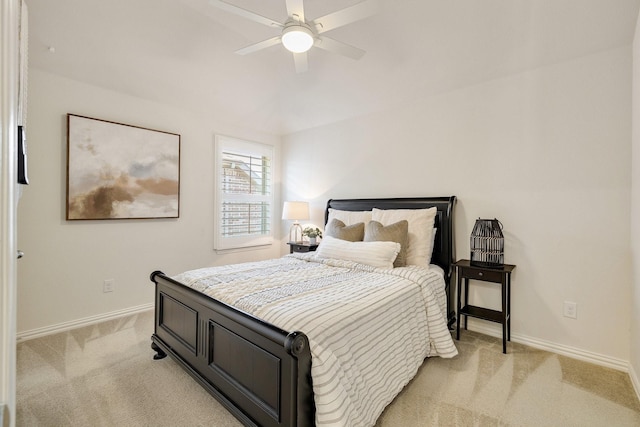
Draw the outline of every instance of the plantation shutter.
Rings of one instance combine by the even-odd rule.
[[[216,185],[217,189],[216,236],[215,249],[228,249],[272,244],[273,239],[272,229],[273,217],[273,167],[272,162],[273,148],[267,145],[221,136],[216,136]]]

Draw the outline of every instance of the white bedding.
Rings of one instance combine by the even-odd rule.
[[[458,353],[447,327],[445,283],[440,269],[411,266],[392,269],[381,269],[347,261],[317,258],[314,253],[300,254],[295,253],[279,259],[194,270],[179,274],[175,279],[204,293],[288,331],[301,331],[309,337],[312,360],[312,374],[317,426],[372,426],[385,408],[413,377],[427,356],[453,357]]]

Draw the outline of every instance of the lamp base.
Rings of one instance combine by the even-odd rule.
[[[302,243],[303,240],[302,229],[301,225],[296,221],[290,228],[289,237],[289,242],[298,243]],[[299,239],[298,237],[299,234]]]

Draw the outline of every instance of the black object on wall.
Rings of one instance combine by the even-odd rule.
[[[27,161],[26,134],[23,126],[18,126],[17,157],[18,166],[17,171],[17,181],[19,184],[28,185],[29,183],[27,172]]]

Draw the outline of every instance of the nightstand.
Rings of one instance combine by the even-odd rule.
[[[295,242],[290,242],[286,243],[290,246],[290,253],[294,253],[295,252],[300,253],[311,252],[316,250],[318,246],[318,243],[314,244]]]
[[[457,278],[457,330],[456,339],[459,340],[460,336],[460,330],[461,316],[465,316],[464,325],[466,331],[468,317],[472,317],[502,324],[503,340],[503,353],[506,353],[506,342],[510,340],[510,319],[511,273],[516,266],[507,264],[500,267],[483,267],[472,265],[469,260],[461,260],[453,264],[456,268]],[[501,311],[493,310],[468,304],[469,284],[469,280],[475,280],[496,283],[501,285],[502,307]],[[464,290],[464,304],[461,308],[462,302],[462,284],[463,278],[465,283]]]

